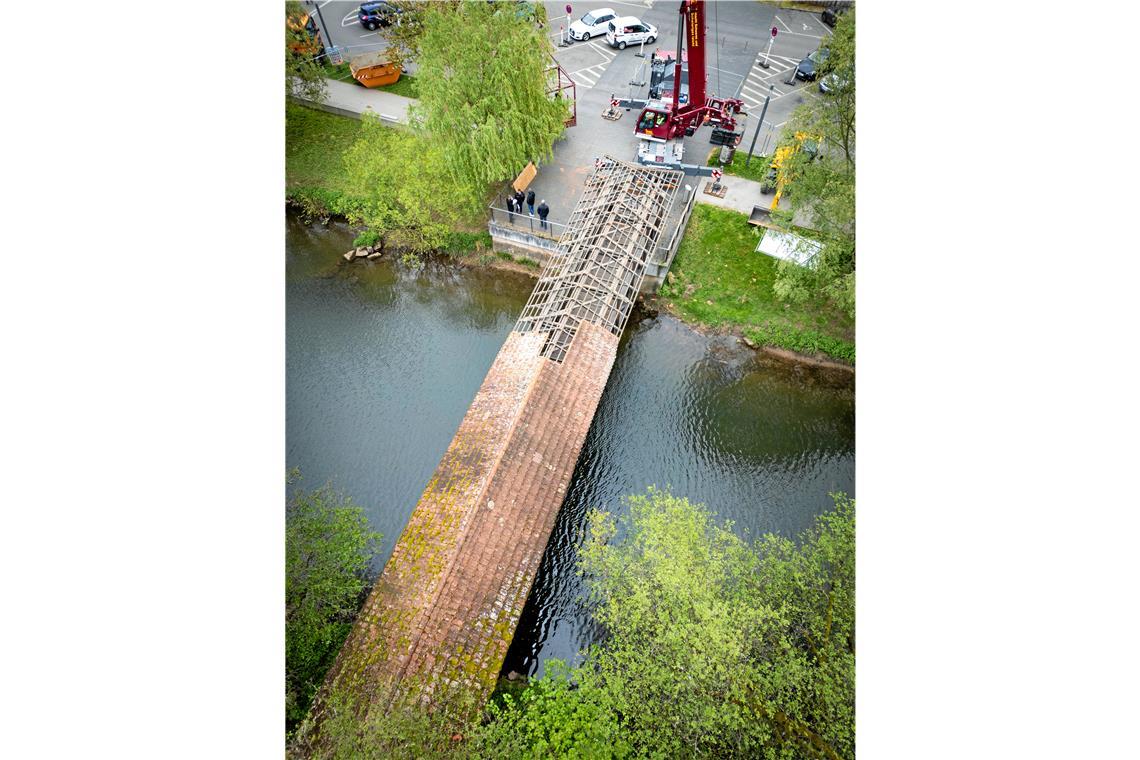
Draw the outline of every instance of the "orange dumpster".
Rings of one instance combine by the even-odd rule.
[[[372,88],[395,83],[400,78],[401,70],[399,64],[394,62],[383,52],[374,52],[350,58],[349,64],[352,76],[365,87]]]

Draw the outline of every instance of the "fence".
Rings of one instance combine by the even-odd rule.
[[[557,241],[565,230],[567,225],[561,223],[546,221],[546,229],[543,229],[540,221],[537,216],[531,217],[526,210],[511,212],[504,209],[491,206],[490,209],[492,222],[500,226],[528,232],[537,237],[547,238],[553,241]]]
[[[657,246],[652,262],[661,273],[668,270],[679,247],[680,241],[696,201],[696,187],[693,185],[685,202],[679,219],[667,244]]]

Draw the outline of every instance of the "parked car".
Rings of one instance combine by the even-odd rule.
[[[795,78],[807,81],[812,81],[817,78],[819,70],[827,60],[829,53],[828,48],[821,48],[814,51],[799,62],[795,74]]]
[[[825,94],[840,90],[847,89],[849,85],[849,78],[840,75],[838,72],[833,72],[819,80],[818,88],[820,92]]]
[[[839,16],[849,10],[850,5],[846,3],[836,3],[824,10],[821,14],[821,19],[823,23],[831,27],[835,26]]]
[[[362,3],[358,10],[358,18],[361,25],[370,31],[382,27],[387,27],[398,21],[398,15],[402,13],[402,9],[390,3],[379,0],[380,1]]]
[[[630,44],[639,44],[643,41],[647,44],[651,44],[657,40],[658,28],[652,24],[644,23],[635,17],[628,16],[615,19],[609,22],[606,37],[608,43],[615,48],[624,49]]]
[[[608,30],[609,22],[617,18],[614,10],[610,8],[602,8],[587,13],[570,25],[569,32],[571,39],[576,40],[587,41],[594,37],[603,37]]]

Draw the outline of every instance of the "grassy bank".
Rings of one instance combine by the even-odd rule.
[[[361,121],[341,116],[286,101],[286,188],[320,188],[328,191],[347,192],[349,185],[342,156],[361,134]]]
[[[359,120],[333,114],[289,101],[286,105],[286,197],[310,216],[319,218],[331,215],[346,215],[363,200],[353,194],[343,158],[345,153],[361,135],[362,125]],[[484,217],[480,216],[467,221],[457,230],[449,233],[444,245],[447,252],[463,255],[481,249],[490,250],[491,244]]]
[[[670,273],[669,281],[661,289],[658,298],[682,318],[707,326],[734,328],[758,343],[808,354],[821,353],[840,361],[855,363],[854,321],[823,303],[788,304],[778,301],[773,290],[777,260],[756,251],[760,229],[747,224],[747,217],[741,213],[697,203]]]
[[[745,166],[748,157],[747,152],[738,149],[730,163],[722,167],[725,174],[736,176],[755,181],[761,182],[768,170],[771,161],[770,157],[757,154],[753,155],[751,161]],[[720,148],[718,147],[710,151],[706,164],[708,166],[720,166],[719,158]]]

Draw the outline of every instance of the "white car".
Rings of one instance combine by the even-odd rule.
[[[570,25],[569,32],[571,39],[576,40],[587,41],[594,37],[602,37],[608,30],[609,22],[616,18],[615,10],[608,8],[592,10]]]
[[[606,37],[608,43],[613,47],[624,50],[629,44],[639,44],[644,41],[648,45],[656,41],[658,30],[656,26],[641,21],[635,17],[628,16],[615,19],[609,22]]]

